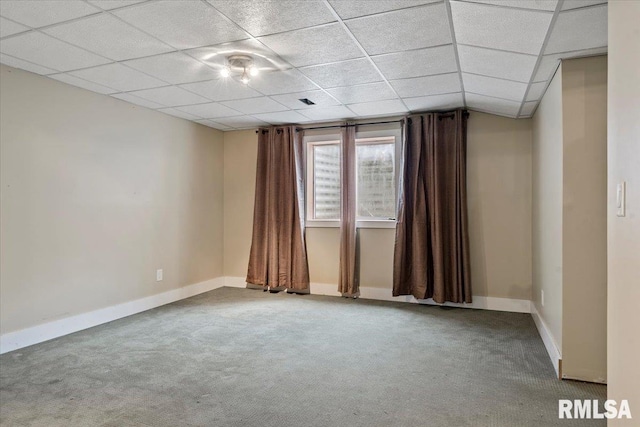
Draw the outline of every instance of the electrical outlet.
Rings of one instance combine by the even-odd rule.
[[[544,290],[541,290],[541,303],[543,307],[545,303],[544,300]]]
[[[156,272],[156,281],[162,281],[163,279],[163,271],[162,269],[158,269]]]

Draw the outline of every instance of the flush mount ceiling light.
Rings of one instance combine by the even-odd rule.
[[[249,83],[251,77],[258,75],[259,69],[254,65],[254,61],[251,56],[243,54],[234,54],[226,57],[226,64],[220,71],[221,77],[228,77],[232,75],[236,75],[240,76],[240,81],[245,84]]]
[[[262,75],[262,74],[274,71],[282,71],[290,68],[290,66],[263,46],[262,44],[255,40],[242,40],[198,49],[196,56],[210,67],[216,70],[224,78],[231,78],[240,81],[245,74],[245,80],[254,79],[256,74]]]

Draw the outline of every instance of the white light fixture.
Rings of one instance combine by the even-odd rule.
[[[231,55],[226,58],[227,63],[224,68],[222,68],[220,72],[222,77],[228,77],[233,74],[240,75],[240,81],[245,84],[250,83],[250,76],[256,76],[259,72],[258,68],[253,65],[253,59],[251,56],[242,54],[243,55]]]

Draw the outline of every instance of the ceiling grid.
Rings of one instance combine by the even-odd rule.
[[[0,5],[0,62],[138,105],[223,130],[250,128],[269,124],[302,123],[389,116],[422,111],[461,107],[514,118],[532,117],[561,59],[607,54],[607,0],[336,0],[182,0],[62,0],[54,2],[25,2],[18,0],[1,0]],[[232,78],[223,79],[219,72],[227,51],[247,52],[274,69],[262,72],[245,85]],[[300,98],[310,98],[316,105],[302,104]]]
[[[525,93],[523,97],[524,102],[522,103],[518,112],[517,117],[520,118],[524,107],[527,100],[533,83],[534,77],[539,67],[543,55],[539,54],[535,65],[533,71],[529,80],[529,84],[526,89]],[[552,28],[553,28],[563,4],[565,0],[558,0],[552,19],[546,34],[545,39],[541,48],[540,53],[544,52],[550,37]],[[549,81],[545,86],[545,88],[540,95],[539,100],[546,90],[546,86],[550,83],[550,79]],[[535,109],[530,113],[533,114],[533,113]]]

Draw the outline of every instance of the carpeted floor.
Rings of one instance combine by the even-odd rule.
[[[530,315],[329,297],[274,294],[244,289],[224,288],[51,341],[0,356],[0,425],[5,426],[354,426],[590,426],[605,426],[606,420],[558,420],[558,399],[606,399],[606,386],[558,380]]]

